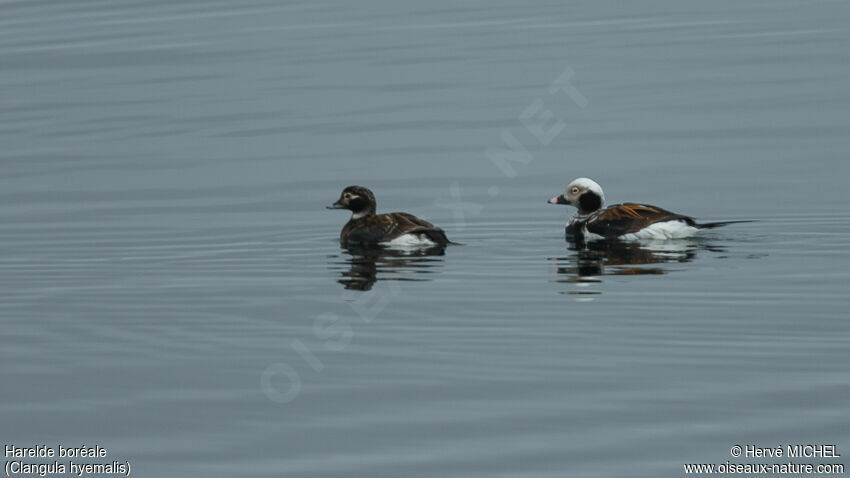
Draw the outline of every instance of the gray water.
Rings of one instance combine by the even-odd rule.
[[[843,2],[482,2],[64,1],[0,2],[0,363],[0,435],[5,445],[104,446],[110,460],[130,462],[133,475],[162,477],[681,476],[684,463],[787,462],[730,456],[731,445],[836,444],[840,453],[850,453],[849,216],[847,212],[850,8]],[[543,203],[579,175],[602,183],[609,202],[642,201],[707,220],[759,220],[710,231],[697,239],[608,250],[570,248],[562,236],[568,209]],[[337,238],[347,214],[323,209],[349,184],[367,185],[377,194],[379,211],[406,210],[437,223],[459,244],[433,256],[341,250]],[[508,142],[525,151],[500,166],[491,160]]]

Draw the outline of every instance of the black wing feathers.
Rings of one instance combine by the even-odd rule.
[[[448,244],[449,242],[443,230],[429,222],[407,213],[391,213],[387,214],[373,215],[358,219],[351,220],[343,229],[341,236],[341,240],[346,243],[369,243],[373,244],[387,242],[406,234],[419,234],[424,235],[437,244]]]
[[[625,203],[612,206],[600,211],[589,218],[586,224],[587,230],[592,233],[608,238],[612,238],[627,234],[634,233],[654,223],[675,220],[683,221],[692,226],[697,227],[695,221],[690,217],[675,213],[653,206],[631,203]]]

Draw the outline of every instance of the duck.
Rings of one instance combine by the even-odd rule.
[[[570,219],[566,226],[567,237],[585,241],[614,239],[628,241],[677,239],[690,237],[705,229],[710,229],[730,224],[752,221],[727,221],[704,223],[697,223],[692,217],[676,213],[651,205],[627,202],[603,208],[605,197],[601,186],[590,178],[579,177],[568,184],[564,193],[546,201],[551,204],[575,206],[578,210]]]
[[[409,248],[445,246],[452,243],[442,229],[429,222],[408,213],[399,212],[376,214],[376,200],[372,191],[362,186],[353,185],[345,188],[337,201],[326,208],[331,209],[347,209],[353,213],[340,234],[340,242],[345,247],[352,245],[368,246],[372,245]]]

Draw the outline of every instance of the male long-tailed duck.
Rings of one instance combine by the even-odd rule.
[[[354,245],[383,245],[393,247],[425,247],[444,246],[451,243],[442,229],[426,221],[408,213],[398,212],[383,214],[376,214],[376,201],[373,193],[367,188],[355,185],[344,188],[339,199],[327,209],[347,209],[352,211],[352,216],[341,231],[340,240],[343,246]]]
[[[747,221],[729,221],[698,224],[692,217],[671,212],[655,206],[633,203],[624,203],[611,206],[603,209],[604,195],[602,188],[593,180],[586,178],[577,178],[568,185],[564,194],[552,198],[548,202],[552,204],[571,205],[579,209],[571,218],[566,226],[566,236],[582,240],[617,239],[623,240],[672,239],[689,237],[704,229],[709,229],[728,224]]]

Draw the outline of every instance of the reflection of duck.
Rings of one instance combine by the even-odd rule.
[[[336,257],[342,259],[332,262],[332,269],[340,270],[341,277],[338,281],[345,289],[366,291],[370,290],[375,282],[379,280],[420,281],[431,280],[421,275],[434,272],[430,269],[443,262],[441,256],[445,255],[445,246],[435,246],[425,249],[403,250],[372,247],[348,247],[343,249],[344,254]]]
[[[703,242],[694,239],[688,240],[637,242],[610,241],[580,242],[569,242],[569,250],[574,252],[567,257],[549,258],[558,262],[556,272],[567,277],[558,279],[558,282],[575,283],[580,286],[602,282],[599,276],[612,275],[659,275],[667,272],[663,267],[644,267],[648,265],[671,263],[686,263],[694,260],[699,250],[707,250],[719,252],[724,249],[708,245]],[[573,294],[599,294],[597,291],[582,290],[571,292]]]

